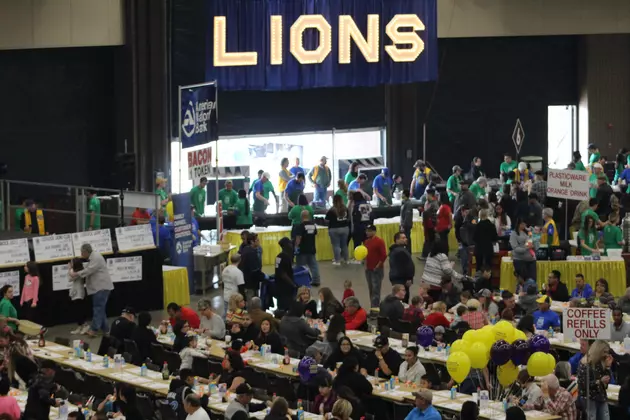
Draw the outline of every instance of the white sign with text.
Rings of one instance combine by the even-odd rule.
[[[151,229],[150,224],[139,224],[139,225],[116,228],[116,237],[119,251],[130,251],[155,247],[155,243]]]
[[[30,260],[28,241],[25,237],[24,239],[19,239],[0,241],[0,265],[4,266],[24,264]]]
[[[135,256],[133,257],[111,258],[107,260],[107,265],[110,276],[113,282],[123,282],[138,281],[142,280],[142,256]]]
[[[563,332],[565,341],[573,341],[582,339],[591,340],[610,340],[611,334],[611,326],[612,322],[610,309],[606,308],[565,308],[563,311]]]
[[[566,170],[548,169],[547,184],[547,196],[565,199],[576,200],[588,200],[590,187],[589,173],[585,171]]]
[[[20,272],[16,270],[17,271],[1,272],[0,275],[0,287],[8,284],[13,287],[13,292],[14,296],[20,296]]]
[[[109,229],[105,229],[101,230],[96,230],[72,233],[72,237],[74,249],[74,253],[76,257],[81,257],[81,246],[84,244],[90,244],[93,251],[102,254],[109,254],[113,253],[111,234]]]
[[[74,257],[74,254],[71,234],[63,234],[61,235],[54,235],[37,237],[33,239],[33,244],[35,255],[35,260],[39,262],[60,259],[70,259]]]

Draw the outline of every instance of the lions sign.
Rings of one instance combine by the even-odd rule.
[[[216,82],[189,86],[183,86],[179,88],[180,95],[180,127],[179,131],[182,144],[182,148],[188,148],[199,145],[205,144],[218,139],[217,98],[217,91]]]

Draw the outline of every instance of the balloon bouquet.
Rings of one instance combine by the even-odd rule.
[[[451,351],[446,363],[447,369],[453,380],[460,385],[468,376],[471,368],[480,369],[485,368],[490,360],[497,366],[497,378],[500,385],[506,388],[515,382],[518,374],[520,365],[526,365],[530,376],[544,376],[554,372],[556,363],[555,359],[550,353],[550,344],[548,339],[541,335],[533,335],[528,341],[525,333],[515,328],[510,322],[503,320],[494,325],[487,325],[478,330],[470,330],[465,333],[462,338],[452,342]],[[417,329],[417,344],[427,348],[433,340],[433,330],[429,327],[423,326]]]

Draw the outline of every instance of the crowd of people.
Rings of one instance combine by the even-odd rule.
[[[409,189],[401,188],[400,230],[390,238],[380,238],[371,213],[370,198],[361,187],[367,180],[354,164],[325,216],[334,253],[334,264],[361,263],[369,296],[363,306],[352,288],[360,279],[345,280],[343,296],[336,296],[319,273],[313,208],[297,185],[307,179],[317,185],[315,202],[323,198],[331,177],[325,158],[308,173],[283,159],[284,185],[281,196],[292,224],[291,233],[278,241],[281,250],[271,271],[266,273],[262,263],[263,250],[256,232],[242,231],[242,244],[223,271],[222,311],[207,298],[197,301],[197,311],[173,302],[167,305],[168,323],[159,325],[158,334],[173,331],[172,350],[179,355],[180,366],[173,374],[167,399],[178,419],[203,420],[209,418],[208,396],[196,392],[195,383],[223,385],[236,396],[226,407],[225,420],[238,420],[267,408],[266,420],[279,420],[303,410],[334,419],[393,418],[394,413],[383,399],[374,397],[371,376],[412,386],[416,405],[405,417],[409,420],[441,420],[441,411],[433,405],[433,392],[458,386],[459,392],[471,394],[493,389],[498,368],[492,362],[484,369],[474,369],[457,385],[441,364],[421,359],[422,348],[413,343],[417,328],[427,326],[434,332],[431,350],[444,349],[470,330],[479,330],[500,320],[511,322],[529,338],[538,331],[562,332],[560,317],[552,308],[554,302],[569,302],[570,306],[613,307],[612,341],[621,341],[630,335],[630,325],[623,320],[630,311],[630,289],[618,300],[609,293],[607,280],[576,275],[573,291],[562,280],[562,273],[554,270],[543,281],[535,266],[537,244],[559,247],[559,235],[547,200],[544,173],[533,172],[507,155],[499,170],[504,184],[499,192],[492,191],[479,157],[472,160],[470,171],[454,166],[443,194],[438,193],[432,171],[419,160]],[[629,415],[630,363],[627,355],[616,354],[608,341],[581,342],[580,351],[570,357],[563,351],[551,350],[557,363],[555,373],[535,379],[524,366],[512,386],[506,389],[506,420],[524,419],[527,411],[536,410],[568,420],[576,420],[581,412],[594,420],[610,419],[607,385],[620,384],[619,411]],[[44,420],[52,408],[69,398],[68,391],[54,382],[55,363],[38,361],[18,330],[19,319],[37,319],[38,283],[37,265],[29,262],[19,308],[13,307],[11,286],[0,288],[0,345],[2,358],[0,386],[0,417]],[[134,342],[137,353],[132,363],[151,362],[152,347],[158,344],[151,314],[126,307],[109,328],[104,310],[113,287],[103,257],[84,244],[81,260],[72,260],[69,271],[70,294],[80,326],[72,333],[106,334],[110,346],[122,350],[125,342]],[[315,360],[316,366],[294,389],[299,400],[277,395],[254,404],[253,399],[266,393],[248,383],[243,353],[264,348],[276,355]],[[588,168],[594,172],[598,191],[578,213],[582,255],[621,246],[615,223],[619,210],[611,195],[605,195],[597,158],[591,157]],[[137,407],[135,388],[117,383],[115,396],[91,402],[95,420],[120,414],[131,420],[144,418]],[[220,198],[239,213],[263,212],[269,195],[275,193],[264,172],[251,188],[256,198],[251,208],[246,192],[234,192],[228,183]],[[491,265],[496,242],[510,244],[517,288],[499,291],[493,280]],[[210,357],[198,344],[206,338],[225,340],[227,347],[218,375],[201,378],[195,371],[195,360]],[[425,240],[420,258],[424,261],[420,274],[410,248],[414,209],[422,214]],[[374,181],[377,204],[386,205],[401,180],[384,170]],[[356,346],[349,331],[377,332],[370,347]],[[480,406],[470,400],[461,406],[460,420],[479,419]],[[27,389],[28,399],[23,415],[8,391],[12,387]],[[448,237],[455,228],[461,271],[450,261]],[[349,240],[367,250],[364,261],[349,260]],[[92,295],[93,324],[85,328],[86,308],[79,303]],[[303,284],[296,278],[295,265],[309,267],[310,282]],[[202,186],[191,203],[196,214],[202,211]],[[391,283],[391,293],[382,298],[381,291],[386,273]],[[392,348],[392,338],[412,341],[403,349]],[[605,231],[603,241],[591,237],[597,227]],[[474,277],[468,260],[472,254],[476,260]]]

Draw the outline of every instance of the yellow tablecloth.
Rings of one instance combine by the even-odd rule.
[[[597,281],[601,278],[607,279],[609,286],[609,292],[616,297],[624,296],[626,288],[626,273],[624,260],[621,257],[608,260],[592,261],[536,261],[537,277],[537,281],[539,288],[545,282],[549,273],[553,270],[558,270],[561,274],[561,281],[567,284],[570,293],[576,287],[575,282],[575,275],[579,273],[583,274],[586,282],[590,284],[594,289]],[[500,287],[513,292],[516,287],[516,282],[512,260],[508,257],[504,257],[501,262]]]
[[[282,237],[290,237],[291,228],[288,226],[271,226],[264,230],[250,230],[258,234],[263,251],[262,259],[263,265],[274,265],[276,256],[281,252],[278,242]],[[329,237],[327,228],[319,226],[316,240],[317,258],[318,261],[331,261],[333,258],[333,252]],[[377,235],[383,239],[388,247],[392,244],[395,233],[399,231],[399,223],[375,223],[377,230]],[[415,221],[411,232],[412,246],[413,253],[421,253],[424,242],[424,233],[421,221]],[[232,245],[237,247],[241,245],[240,231],[231,230],[226,233],[226,240]],[[457,243],[453,228],[449,235],[449,246],[450,250],[457,250]],[[350,257],[352,257],[354,247],[351,240],[350,247]]]
[[[166,308],[169,303],[174,302],[180,305],[190,305],[190,298],[187,269],[185,267],[167,266],[163,266],[163,294],[164,308]]]

